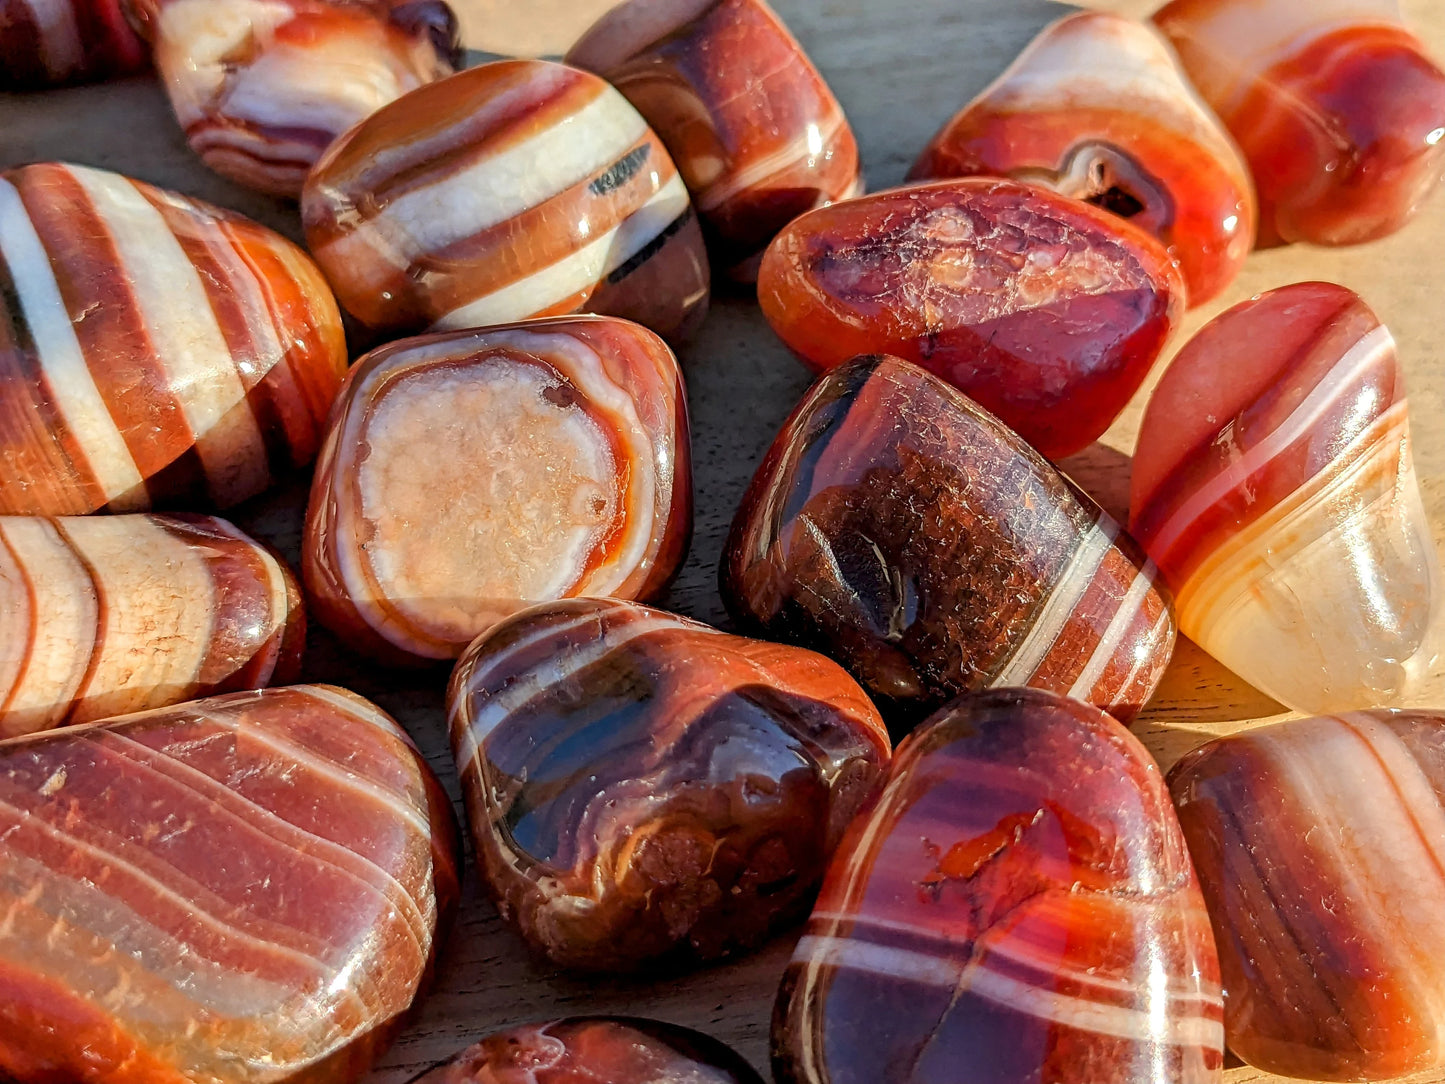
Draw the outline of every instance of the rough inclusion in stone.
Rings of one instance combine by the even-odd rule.
[[[708,304],[709,270],[701,234],[683,179],[656,134],[622,95],[594,74],[539,60],[507,60],[482,65],[412,92],[374,114],[333,144],[313,170],[303,193],[302,210],[308,244],[348,312],[373,329],[397,332],[458,329],[585,311],[630,318],[673,340],[684,338],[701,322]]]
[[[147,60],[146,47],[128,23],[122,10],[123,0],[0,0],[0,91],[36,90],[49,86],[113,78],[144,69]]]
[[[267,1084],[304,1079],[309,1084],[347,1084],[360,1078],[389,1043],[432,969],[438,942],[458,894],[455,826],[446,796],[402,730],[372,704],[327,685],[241,693],[0,744],[0,992],[0,1076],[20,1084],[81,1080],[96,1084]]]
[[[913,180],[992,174],[1041,185],[1112,211],[1161,240],[1182,266],[1191,306],[1201,304],[1219,294],[1237,275],[1253,245],[1257,213],[1251,178],[1237,146],[1188,82],[1171,48],[1149,24],[1107,12],[1086,12],[1065,17],[1047,26],[1010,68],[943,127],[912,169]]]
[[[1092,702],[1128,722],[1146,702],[1167,666],[1175,636],[1173,612],[1158,573],[1106,514],[998,420],[928,372],[897,358],[860,358],[821,377],[785,423],[737,512],[723,564],[723,595],[735,617],[770,636],[817,649],[841,661],[884,707],[892,722],[913,721],[957,694],[989,686],[1036,686]]]
[[[389,662],[453,658],[496,622],[535,602],[580,595],[647,599],[662,592],[685,556],[692,524],[689,430],[684,387],[676,359],[659,337],[628,321],[583,315],[403,340],[375,350],[356,364],[338,403],[315,476],[306,521],[302,569],[314,617],[355,649]]]
[[[234,214],[107,172],[79,166],[40,163],[0,174],[0,465],[0,515],[64,515],[206,504],[225,507],[240,503],[314,458],[329,408],[344,375],[348,357],[340,316],[321,274],[301,251],[277,234]]]
[[[1343,286],[1304,282],[1266,293],[1223,313],[1181,350],[1157,386],[1141,423],[1131,486],[1131,530],[1174,588],[1181,630],[1244,679],[1296,710],[1318,713],[1384,706],[1419,706],[1441,653],[1441,581],[1438,559],[1412,465],[1405,391],[1392,337],[1367,305]]]
[[[443,0],[158,0],[124,0],[153,45],[155,63],[191,147],[211,169],[247,187],[282,196],[299,196],[308,171],[328,145],[358,122],[409,91],[453,73],[460,61],[456,16]]]
[[[735,636],[634,603],[576,598],[528,610],[478,640],[459,662],[447,700],[453,741],[483,880],[501,912],[535,949],[564,967],[625,971],[665,959],[683,962],[711,960],[753,947],[781,924],[804,913],[844,828],[877,788],[891,752],[887,732],[873,704],[840,666],[809,651]]]
[[[1427,55],[1423,43],[1402,24],[1398,0],[1174,0],[1155,14],[1154,20],[1174,44],[1191,79],[1233,133],[1248,160],[1260,196],[1260,244],[1301,241],[1333,246],[1377,239],[1404,226],[1445,174],[1445,74]]]
[[[764,0],[630,0],[607,13],[569,52],[567,62],[602,75],[632,102],[667,146],[692,195],[704,227],[712,259],[736,280],[754,281],[763,249],[778,231],[799,214],[862,192],[857,142],[836,98],[791,33]]]
[[[0,517],[0,738],[170,705],[203,696],[294,681],[299,672],[306,624],[299,590],[282,560],[221,518],[194,516],[124,515],[62,518]]]
[[[1051,459],[1073,454],[1103,434],[1147,376],[1184,309],[1185,285],[1177,264],[1157,240],[1109,211],[1034,186],[1001,179],[973,177],[906,186],[815,210],[794,221],[768,246],[760,270],[757,295],[764,314],[783,341],[810,367],[824,371],[859,354],[889,353],[922,365],[969,394]]]
[[[1224,1040],[1218,963],[1205,907],[1164,782],[1144,747],[1115,721],[1082,703],[1039,691],[1012,689],[964,697],[934,717],[901,745],[879,802],[852,825],[830,867],[821,895],[782,982],[773,1025],[774,1073],[781,1084],[953,1084],[960,1079],[998,1084],[1047,1081],[1053,1084],[1211,1084],[1220,1080]]]
[[[445,1063],[417,1076],[410,1084],[763,1084],[762,1080],[741,1057],[723,1043],[690,1029],[656,1021],[622,1017],[575,1017],[539,1024],[525,1025],[492,1034]]]
[[[1214,925],[1225,986],[1225,1025],[1229,1048],[1242,1059],[1270,1073],[1332,1081],[1378,1080],[1439,1069],[1445,1062],[1445,806],[1445,716],[1438,712],[1395,712],[1379,710],[1271,724],[1214,741],[1180,760],[1168,778]]]

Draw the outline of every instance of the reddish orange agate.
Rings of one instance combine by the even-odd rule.
[[[416,1077],[410,1084],[763,1084],[762,1078],[734,1051],[706,1035],[659,1021],[620,1017],[576,1017],[510,1028],[487,1036],[448,1061]]]
[[[1168,45],[1150,25],[1103,11],[1068,16],[1047,27],[1011,67],[941,129],[912,169],[913,180],[989,174],[1039,184],[1114,212],[1162,241],[1182,266],[1192,306],[1213,298],[1235,278],[1253,244],[1257,213],[1250,175],[1237,147],[1186,79]]]
[[[1225,1028],[1230,1051],[1267,1073],[1324,1081],[1374,1081],[1427,1072],[1436,1077],[1445,1062],[1445,883],[1439,844],[1445,833],[1445,714],[1432,712],[1372,710],[1258,726],[1208,743],[1178,761],[1168,779],[1214,926],[1225,987]]]
[[[502,619],[532,603],[579,595],[647,599],[666,587],[686,552],[692,517],[689,434],[684,387],[674,355],[655,334],[624,320],[582,315],[399,340],[358,361],[340,398],[313,482],[303,548],[303,574],[314,617],[356,650],[393,662],[455,658],[476,637]]]
[[[564,967],[611,971],[714,960],[753,948],[781,925],[805,912],[846,825],[875,792],[892,749],[882,719],[863,691],[838,664],[811,651],[736,636],[638,604],[608,599],[569,599],[529,609],[481,637],[463,654],[447,695],[452,741],[484,883],[501,913],[537,951]]]
[[[1442,649],[1440,569],[1411,458],[1407,403],[1393,338],[1368,306],[1349,290],[1327,283],[1301,283],[1244,302],[1215,319],[1179,352],[1158,384],[1141,424],[1132,477],[1130,528],[1174,588],[1181,630],[1247,680],[1297,710],[1322,712],[1418,703]]]
[[[784,977],[773,1019],[773,1068],[778,1084],[956,1084],[959,1080],[1064,1084],[1219,1084],[1224,1040],[1219,967],[1208,915],[1164,781],[1142,744],[1106,714],[1076,701],[1037,690],[1002,689],[958,699],[901,744],[878,802],[852,824],[831,865],[817,903]]]
[[[720,577],[725,600],[737,619],[769,636],[818,650],[842,662],[901,728],[964,692],[990,687],[1042,687],[1100,706],[1126,722],[1139,712],[1164,674],[1176,639],[1172,606],[1158,572],[1112,519],[994,417],[925,370],[895,358],[865,356],[821,376],[784,425],[737,510]]]
[[[918,363],[967,393],[1051,459],[1074,453],[1102,435],[1142,383],[1183,312],[1185,287],[1177,265],[1159,241],[1107,211],[1034,186],[990,178],[963,178],[895,189],[819,209],[794,221],[769,245],[759,274],[758,295],[764,314],[780,337],[809,367],[825,371],[859,354],[888,353]]]
[[[207,516],[120,515],[80,517],[0,517],[0,739],[168,705],[225,692],[293,682],[299,673],[306,626],[300,591],[283,560],[224,520]]]
[[[1421,41],[1401,24],[1398,0],[1264,0],[1174,0],[1153,17],[1175,46],[1188,73],[1239,142],[1253,173],[1260,201],[1260,244],[1302,241],[1330,245],[1354,244],[1382,237],[1403,227],[1445,173],[1445,73],[1429,58]]]
[[[265,490],[277,479],[312,462],[347,365],[346,343],[337,306],[319,271],[299,249],[274,232],[236,215],[101,169],[39,163],[0,174],[0,464],[0,515],[63,515],[144,510],[153,507],[232,506]]]
[[[603,75],[633,103],[666,144],[692,194],[705,228],[713,261],[739,281],[754,281],[762,250],[785,224],[808,210],[857,194],[862,186],[856,140],[836,98],[787,27],[764,0],[631,0],[610,10],[567,55],[568,62]]]
[[[349,1084],[361,1078],[389,1044],[430,975],[458,895],[456,832],[449,801],[406,734],[374,705],[342,689],[312,685],[237,694],[0,743],[0,991],[0,1078],[20,1084],[86,1081],[98,1084],[254,1084],[259,1079]]]
[[[687,337],[703,319],[708,302],[709,270],[699,225],[681,176],[661,141],[634,107],[605,81],[590,73],[540,60],[508,60],[481,65],[418,89],[378,111],[337,140],[318,162],[302,193],[302,215],[308,243],[345,309],[371,328],[401,333],[478,327],[582,311],[626,317],[674,340]]]
[[[453,73],[460,60],[456,17],[443,0],[165,0],[125,0],[152,44],[156,66],[191,147],[209,167],[242,185],[276,195],[299,197],[309,169],[332,141],[373,112],[411,90]]]
[[[148,61],[145,45],[127,22],[123,9],[125,0],[0,0],[0,91],[33,90],[55,85],[113,78],[143,69]]]

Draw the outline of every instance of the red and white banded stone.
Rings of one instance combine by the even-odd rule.
[[[706,253],[684,181],[657,135],[621,94],[595,75],[541,60],[510,60],[481,65],[417,90],[381,110],[337,141],[318,163],[303,193],[302,208],[308,244],[348,312],[370,327],[400,332],[467,328],[583,311],[627,317],[671,339],[687,336],[706,312],[709,281]]]
[[[294,244],[247,219],[107,171],[54,163],[24,166],[0,177],[0,515],[66,515],[204,503],[225,508],[243,501],[315,458],[325,418],[347,366],[346,344],[335,302],[315,266]]]
[[[306,623],[298,586],[279,557],[222,519],[200,516],[123,515],[87,517],[0,517],[0,738],[165,706],[203,696],[293,681],[299,672]]]
[[[357,1080],[387,1045],[428,977],[458,887],[455,826],[445,794],[404,733],[383,712],[353,694],[328,686],[298,686],[237,694],[0,743],[0,1077],[26,1084],[82,1079],[95,1084],[257,1084],[287,1080],[340,1084]]]

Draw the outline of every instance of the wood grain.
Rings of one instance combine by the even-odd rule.
[[[936,128],[1003,68],[1040,27],[1064,10],[1048,0],[917,0],[905,6],[866,0],[772,0],[832,84],[857,131],[871,189],[897,184]],[[469,872],[460,923],[443,955],[438,987],[368,1084],[397,1084],[488,1031],[523,1021],[581,1012],[625,1012],[655,1016],[712,1032],[762,1066],[774,990],[792,946],[787,935],[747,959],[694,974],[626,982],[571,978],[533,960],[499,922]],[[810,380],[768,329],[753,301],[721,295],[699,338],[681,353],[693,407],[697,516],[694,549],[666,604],[677,612],[726,624],[716,587],[716,568],[726,530],[744,487],[779,424]],[[1360,292],[1394,331],[1410,384],[1417,464],[1438,544],[1445,535],[1445,337],[1438,332],[1445,296],[1439,241],[1445,234],[1445,195],[1437,194],[1409,230],[1373,245],[1344,250],[1282,249],[1256,254],[1230,291],[1188,319],[1187,334],[1227,306],[1262,290],[1305,279],[1335,280]],[[295,238],[300,236],[294,207],[238,189],[203,169],[191,156],[158,88],[146,79],[25,97],[0,95],[0,166],[58,157],[114,169],[243,211]],[[1281,714],[1283,709],[1185,642],[1136,730],[1165,767],[1208,738]],[[388,674],[348,656],[323,631],[312,633],[304,679],[334,681],[375,699],[404,722],[457,797],[440,711],[446,673]],[[611,0],[459,0],[471,46],[495,50],[560,52]],[[1064,464],[1081,484],[1118,516],[1127,502],[1129,456],[1149,386],[1100,442]],[[240,510],[237,524],[296,558],[305,483],[301,480]],[[1403,0],[1407,15],[1440,57],[1445,57],[1445,7],[1436,0]],[[1278,1079],[1240,1066],[1227,1073],[1230,1084],[1260,1084]],[[1145,0],[1108,0],[1094,5],[1142,15],[1153,6]],[[1445,1074],[1410,1079],[1442,1083]]]

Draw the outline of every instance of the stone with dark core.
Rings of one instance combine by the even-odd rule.
[[[502,913],[537,951],[567,967],[614,971],[712,960],[753,947],[780,924],[805,912],[844,826],[875,790],[891,751],[881,717],[856,683],[834,662],[808,651],[735,636],[634,603],[602,599],[571,599],[526,610],[478,640],[459,661],[448,698],[452,737],[483,880]]]

